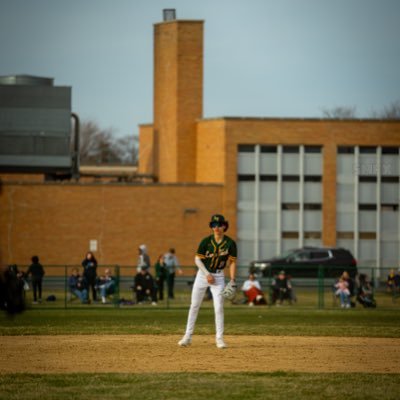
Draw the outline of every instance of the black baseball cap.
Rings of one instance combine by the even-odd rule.
[[[224,231],[227,231],[229,224],[227,220],[225,220],[224,216],[220,214],[216,214],[212,216],[210,221],[209,223],[209,227],[211,228],[214,226],[222,226],[224,227]]]

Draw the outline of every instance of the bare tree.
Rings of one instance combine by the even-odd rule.
[[[127,135],[116,140],[115,145],[115,149],[118,155],[119,160],[123,164],[138,165],[138,136],[131,136]]]
[[[347,106],[340,106],[329,109],[323,108],[322,110],[323,116],[324,118],[333,119],[355,119],[356,117],[356,108],[354,105],[353,107]]]
[[[396,120],[400,119],[400,100],[391,103],[387,106],[384,107],[382,111],[378,112],[373,112],[372,114],[372,118],[381,119],[389,119]]]
[[[98,126],[96,122],[92,121],[85,121],[81,123],[80,136],[80,159],[82,164],[136,164],[138,152],[137,145],[137,138],[134,136],[125,136],[121,138],[116,138],[112,129],[103,129]]]

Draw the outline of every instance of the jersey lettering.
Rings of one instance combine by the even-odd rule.
[[[202,259],[206,268],[210,272],[214,272],[225,268],[229,260],[235,260],[237,256],[237,252],[236,243],[229,236],[225,236],[222,242],[218,244],[215,240],[213,234],[203,239],[200,244],[196,255]]]

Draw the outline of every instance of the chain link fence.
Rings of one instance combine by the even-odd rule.
[[[136,266],[98,265],[96,282],[90,287],[85,286],[86,296],[80,296],[71,286],[71,276],[77,273],[82,276],[83,268],[79,265],[44,265],[45,274],[43,278],[41,298],[36,286],[36,302],[34,298],[35,281],[30,277],[25,277],[27,282],[25,294],[28,308],[105,308],[122,307],[147,308],[151,307],[160,308],[189,307],[191,291],[197,270],[196,266],[183,266],[173,274],[166,274],[163,280],[156,279],[154,268],[149,270],[153,284],[149,284],[149,291],[139,298],[135,285],[135,276],[138,272]],[[339,297],[336,293],[335,284],[344,271],[344,267],[306,266],[299,267],[283,265],[261,271],[250,271],[249,266],[239,266],[237,275],[238,293],[234,301],[225,303],[227,307],[242,307],[248,305],[247,298],[241,289],[250,272],[254,273],[261,286],[267,307],[280,306],[298,308],[334,309],[340,307]],[[396,265],[392,268],[380,268],[359,266],[356,272],[351,272],[354,284],[351,299],[351,306],[357,308],[365,308],[358,300],[359,281],[360,275],[364,274],[371,283],[372,295],[378,309],[390,309],[400,307],[400,270]],[[276,291],[276,281],[282,269],[291,285],[291,292],[280,301]],[[114,283],[106,288],[101,278],[105,276],[107,268]],[[211,293],[206,292],[203,307],[212,307]],[[25,272],[29,266],[18,266],[19,271]]]

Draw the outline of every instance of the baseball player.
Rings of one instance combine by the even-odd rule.
[[[222,215],[217,214],[212,216],[209,226],[212,230],[213,234],[203,239],[200,243],[195,258],[195,263],[198,268],[192,291],[191,302],[185,334],[182,339],[178,342],[179,346],[185,347],[191,345],[193,331],[200,307],[208,286],[212,292],[215,315],[216,333],[216,346],[222,349],[227,347],[223,339],[224,327],[224,314],[223,303],[224,299],[222,295],[225,285],[224,272],[224,268],[229,265],[230,285],[236,286],[235,282],[237,249],[235,241],[224,234],[228,228],[228,223]]]

